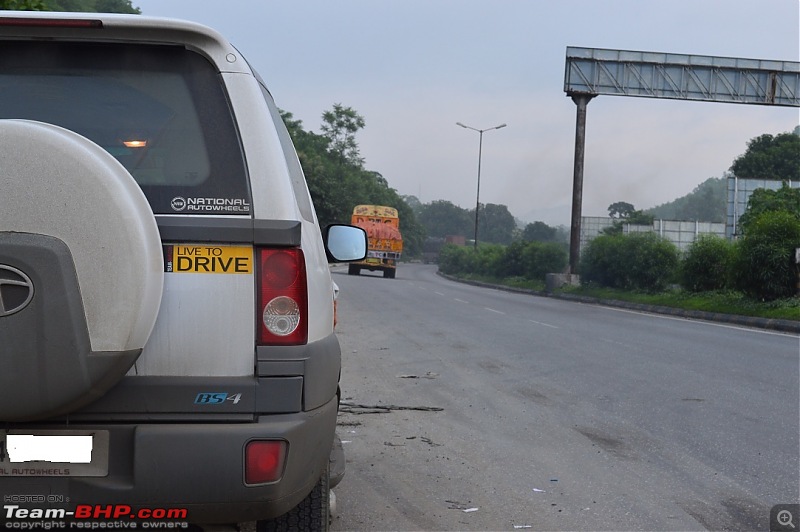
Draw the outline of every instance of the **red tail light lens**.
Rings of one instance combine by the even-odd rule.
[[[287,249],[258,249],[258,341],[259,345],[302,345],[308,342],[308,308],[307,285],[304,255],[298,247]]]
[[[249,485],[267,483],[276,481],[280,479],[283,472],[286,454],[287,444],[285,441],[251,441],[246,445],[245,452],[245,483]]]

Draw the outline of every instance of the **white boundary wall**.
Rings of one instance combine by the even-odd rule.
[[[748,201],[754,190],[761,188],[776,190],[780,188],[783,182],[778,180],[750,179],[744,179],[733,176],[727,176],[727,216],[726,223],[719,223],[688,221],[655,220],[652,226],[627,224],[623,225],[623,234],[653,231],[674,243],[682,251],[686,251],[699,234],[715,234],[724,238],[731,239],[735,237],[739,219],[745,211]],[[581,223],[581,237],[580,241],[581,249],[590,241],[600,234],[602,230],[613,225],[616,220],[608,217],[583,217]],[[800,188],[800,181],[789,181],[791,188]]]
[[[725,237],[726,224],[718,223],[687,221],[655,220],[652,226],[648,225],[641,225],[623,224],[623,234],[628,234],[636,232],[654,232],[674,243],[682,251],[686,251],[700,234],[714,234],[721,237]],[[581,224],[581,250],[590,241],[600,234],[602,230],[613,225],[616,220],[605,217],[583,217]]]

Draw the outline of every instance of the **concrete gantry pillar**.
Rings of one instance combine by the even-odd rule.
[[[595,95],[589,94],[576,93],[570,95],[577,107],[574,166],[572,207],[571,216],[569,271],[571,275],[577,274],[580,252],[580,242],[582,207],[582,196],[584,164],[586,117],[587,104]]]

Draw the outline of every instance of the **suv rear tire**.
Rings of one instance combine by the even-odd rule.
[[[329,504],[330,504],[329,472],[327,467],[309,495],[294,508],[285,514],[274,519],[257,522],[257,532],[299,531],[316,532],[329,530],[330,512]]]

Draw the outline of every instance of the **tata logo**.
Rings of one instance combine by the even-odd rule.
[[[0,263],[0,318],[12,315],[26,308],[32,299],[34,294],[34,286],[30,278],[22,271],[14,267]]]

